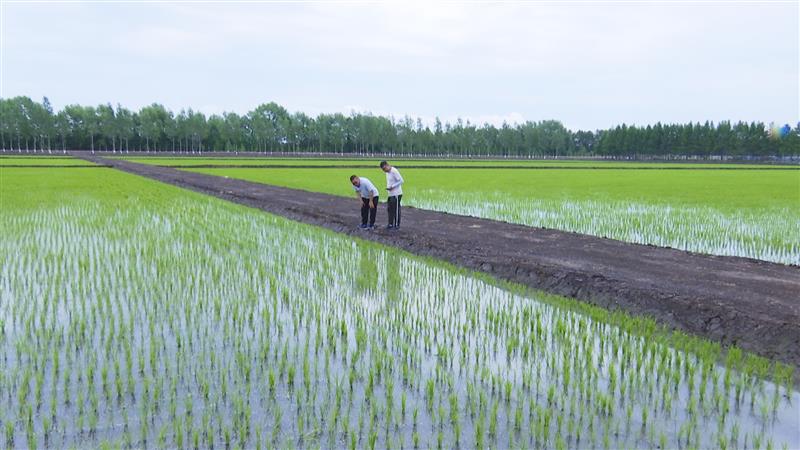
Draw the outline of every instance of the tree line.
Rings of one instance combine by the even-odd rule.
[[[433,124],[425,124],[420,118],[404,117],[399,119],[365,113],[307,115],[301,112],[291,113],[276,103],[262,104],[244,115],[228,112],[207,116],[191,109],[185,109],[176,114],[158,103],[133,111],[120,105],[107,104],[95,106],[68,105],[56,113],[46,96],[40,103],[22,96],[0,100],[0,146],[2,150],[36,151],[83,150],[200,152],[205,151],[250,152],[370,154],[548,158],[576,156],[622,158],[780,158],[800,156],[800,124],[768,127],[762,122],[661,124],[642,126],[620,125],[610,129],[589,131],[571,131],[555,120],[532,121],[510,125],[475,124],[458,118],[453,124],[436,119]]]

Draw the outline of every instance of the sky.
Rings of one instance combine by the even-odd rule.
[[[232,111],[242,114],[270,100],[305,114],[367,112],[381,115],[422,117],[429,124],[435,116],[451,122],[459,117],[477,124],[557,119],[573,130],[606,128],[618,125],[731,120],[796,123],[800,120],[800,2],[335,2],[172,2],[102,1],[40,2],[0,0],[0,97],[28,96],[39,101],[46,95],[57,110],[68,104],[119,104],[134,109],[156,102],[176,112],[185,107],[211,114]]]

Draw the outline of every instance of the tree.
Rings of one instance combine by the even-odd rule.
[[[129,152],[129,139],[135,136],[135,118],[134,113],[118,104],[116,112],[117,126],[117,135],[120,140],[120,150],[123,151],[123,142],[124,144],[124,150]]]
[[[153,145],[153,149],[160,149],[161,142],[167,134],[168,128],[168,122],[172,121],[171,114],[160,104],[154,103],[139,110],[139,133],[145,140],[145,151],[151,151],[151,142]]]
[[[99,105],[96,109],[96,115],[98,122],[98,132],[103,138],[103,143],[105,144],[105,148],[108,149],[108,141],[111,141],[111,146],[113,151],[116,152],[116,144],[117,128],[115,111],[111,105],[107,104],[108,105]]]
[[[376,116],[370,113],[324,114],[312,117],[300,112],[290,113],[275,102],[265,103],[244,115],[227,112],[209,117],[191,109],[182,110],[176,115],[158,103],[143,107],[137,114],[118,104],[115,109],[109,104],[96,106],[68,105],[56,114],[46,96],[39,104],[26,96],[0,99],[0,149],[52,151],[54,137],[59,137],[61,149],[94,149],[128,150],[132,147],[145,151],[162,150],[201,152],[210,149],[229,151],[249,151],[324,152],[372,154],[490,156],[535,157],[558,157],[578,155],[596,155],[614,158],[779,158],[800,156],[800,138],[797,127],[793,128],[788,124],[767,128],[763,122],[715,122],[630,126],[623,123],[610,129],[590,131],[571,131],[554,119],[511,125],[505,122],[500,128],[485,123],[479,126],[459,118],[452,123],[436,118],[431,129],[420,118]]]
[[[60,139],[60,148],[62,151],[66,151],[66,138],[70,132],[70,125],[69,118],[65,110],[62,110],[55,116],[54,121],[54,127],[55,133]]]
[[[89,106],[85,108],[83,113],[84,127],[90,138],[90,148],[93,153],[95,150],[94,141],[95,135],[99,132],[100,124],[96,111],[94,107]]]

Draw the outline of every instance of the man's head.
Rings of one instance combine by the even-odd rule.
[[[359,187],[360,185],[360,180],[358,176],[356,175],[351,175],[350,180],[353,186]]]
[[[392,166],[387,163],[387,161],[381,161],[380,163],[380,167],[384,172],[388,172],[391,170]]]

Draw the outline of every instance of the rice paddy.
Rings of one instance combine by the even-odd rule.
[[[418,169],[401,170],[406,181],[403,202],[410,206],[598,236],[635,243],[667,247],[707,254],[745,257],[786,264],[800,265],[800,169],[777,170],[608,170]],[[205,168],[188,170],[307,190],[349,196],[347,177],[354,172],[381,183],[384,175],[376,169],[301,169]]]
[[[680,333],[669,333],[650,321],[493,281],[483,276],[112,170],[5,169],[0,198],[0,352],[0,444],[8,447],[333,448],[743,448],[786,449],[800,447],[800,395],[793,386],[793,368]]]
[[[444,166],[487,167],[551,168],[556,167],[582,168],[597,167],[607,169],[619,168],[624,169],[640,168],[651,169],[789,169],[798,167],[786,164],[711,163],[705,162],[650,162],[615,160],[577,160],[551,159],[547,160],[535,159],[426,159],[403,159],[391,159],[400,168],[412,166],[440,167]],[[262,154],[249,155],[240,152],[238,157],[217,156],[213,157],[193,156],[115,156],[111,159],[122,159],[133,162],[163,166],[208,165],[278,166],[285,165],[310,166],[362,166],[377,167],[378,158],[349,157],[345,156],[336,158],[324,157],[266,157]]]
[[[44,157],[24,156],[18,157],[0,156],[0,167],[9,166],[89,166],[94,165],[87,161],[68,156],[58,157]]]
[[[542,200],[532,199],[525,202],[514,202],[497,193],[456,194],[439,190],[427,190],[419,193],[419,198],[412,202],[414,206],[459,214],[500,220],[532,226],[563,230],[611,238],[628,242],[675,248],[700,253],[727,256],[740,256],[787,264],[800,265],[800,221],[795,210],[788,208],[776,209],[767,214],[746,211],[731,213],[724,213],[713,208],[692,206],[676,207],[645,203],[587,200]]]

